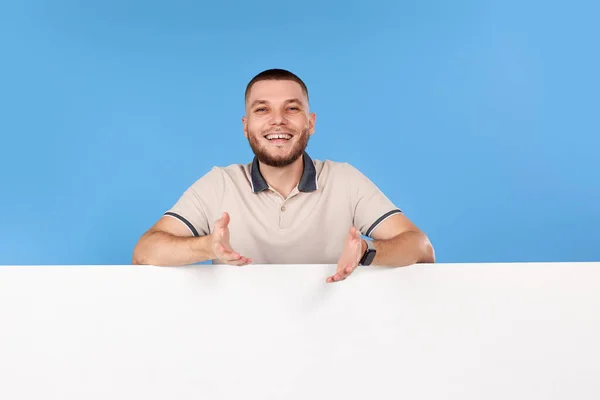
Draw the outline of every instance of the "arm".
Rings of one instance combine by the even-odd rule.
[[[402,214],[394,214],[377,226],[371,235],[377,253],[371,265],[387,267],[401,267],[421,263],[435,263],[434,249],[428,238]],[[362,240],[359,231],[353,226],[345,240],[344,248],[338,262],[335,275],[327,277],[326,282],[335,282],[346,279],[358,266],[359,262],[367,247],[365,240]]]
[[[134,249],[132,263],[135,265],[183,265],[196,263],[206,261],[214,258],[211,248],[211,235],[197,237],[192,235],[189,229],[179,221],[169,216],[164,216],[140,238]]]
[[[242,256],[231,248],[230,243],[228,225],[230,221],[229,215],[226,211],[215,223],[213,233],[200,236],[191,236],[191,230],[179,220],[164,216],[147,232],[142,236],[134,249],[133,264],[158,265],[183,265],[192,264],[208,260],[218,259],[227,264],[239,266],[246,265],[252,262],[250,258]]]
[[[153,226],[140,238],[133,252],[133,264],[160,265],[184,265],[217,259],[222,262],[234,265],[244,265],[252,261],[232,250],[229,243],[229,216],[226,212],[211,226],[209,218],[214,215],[214,210],[220,208],[223,200],[223,174],[220,168],[214,167],[185,191],[172,208]]]
[[[354,226],[363,234],[373,239],[373,244],[377,252],[372,264],[383,266],[404,266],[419,263],[431,263],[435,262],[434,250],[426,235],[406,217],[396,205],[386,197],[380,189],[368,178],[354,167],[347,163],[345,167],[347,176],[350,200],[354,210]],[[364,253],[367,244],[360,240],[362,250],[359,257]]]
[[[427,236],[418,228],[403,214],[394,214],[381,223],[371,234],[374,246],[377,251],[373,263],[374,265],[385,266],[403,266],[412,265],[418,263],[435,263],[435,251]],[[366,249],[366,244],[363,240],[361,256]]]
[[[350,164],[345,164],[350,203],[354,210],[353,224],[345,240],[343,250],[338,260],[336,273],[325,280],[329,282],[335,282],[345,279],[357,268],[359,262],[367,247],[366,242],[361,238],[360,233],[373,239],[373,245],[376,250],[376,255],[371,264],[380,266],[395,267],[412,265],[418,263],[435,263],[434,249],[426,235],[411,222],[394,203],[389,200],[373,182]]]

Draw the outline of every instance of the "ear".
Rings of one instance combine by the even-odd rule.
[[[248,138],[247,123],[247,119],[244,115],[244,117],[242,117],[243,129],[244,135],[247,139]]]
[[[311,135],[313,134],[315,130],[316,118],[316,114],[314,113],[310,113],[309,116],[309,135]]]

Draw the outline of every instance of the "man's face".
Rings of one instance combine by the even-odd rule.
[[[313,134],[316,115],[309,113],[307,97],[298,83],[290,80],[266,80],[256,82],[252,87],[246,102],[246,116],[242,119],[244,127],[244,133],[254,153],[261,162],[267,165],[277,167],[284,167],[296,161],[306,149],[309,137]]]

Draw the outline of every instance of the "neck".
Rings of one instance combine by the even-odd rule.
[[[303,155],[291,164],[285,167],[274,167],[266,165],[259,161],[260,170],[263,177],[268,184],[285,198],[287,197],[300,181],[303,171]]]

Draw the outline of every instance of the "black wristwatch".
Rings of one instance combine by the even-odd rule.
[[[376,254],[376,249],[375,249],[371,240],[365,240],[366,244],[367,244],[367,248],[359,262],[359,265],[366,266],[371,265]]]

